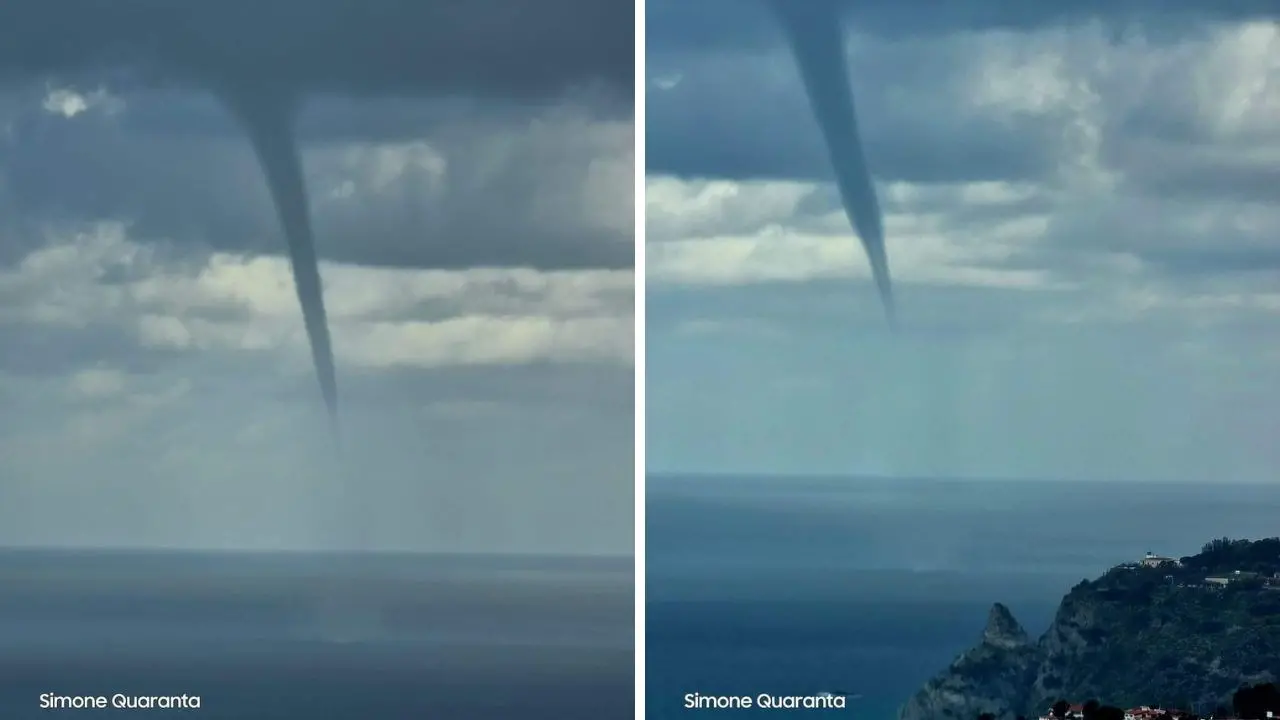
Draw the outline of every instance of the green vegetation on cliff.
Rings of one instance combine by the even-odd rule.
[[[1280,538],[1252,542],[1221,540],[1208,544],[1201,554],[1181,559],[1181,567],[1115,567],[1097,580],[1082,582],[1068,594],[1054,623],[1071,623],[1086,642],[1059,659],[1060,690],[1072,697],[1104,697],[1108,703],[1124,706],[1155,703],[1178,707],[1226,700],[1244,682],[1273,680],[1280,675],[1280,593],[1264,581],[1280,572]],[[1206,583],[1207,577],[1233,578],[1226,586]]]
[[[1063,600],[1050,628],[1035,642],[991,642],[991,625],[998,615],[1003,627],[1017,627],[1009,612],[998,604],[980,646],[963,654],[947,671],[930,682],[902,709],[902,720],[951,717],[971,718],[988,711],[998,718],[1036,717],[1059,698],[1096,699],[1110,706],[1158,705],[1196,710],[1231,704],[1232,694],[1244,684],[1274,682],[1280,677],[1280,537],[1254,542],[1224,539],[1210,541],[1199,554],[1151,568],[1137,563],[1115,567],[1095,580],[1080,582]]]

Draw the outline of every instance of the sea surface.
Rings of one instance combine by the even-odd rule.
[[[1150,552],[1177,557],[1193,553],[1213,537],[1254,538],[1280,535],[1280,487],[1260,485],[913,480],[909,479],[649,476],[648,485],[646,569],[646,703],[649,718],[756,716],[853,717],[890,720],[910,694],[978,640],[993,602],[1003,601],[1034,637],[1047,627],[1060,599],[1075,583]],[[855,693],[844,710],[685,710],[683,695],[811,695],[821,691]]]
[[[631,558],[603,559],[473,556],[260,554],[22,550],[0,550],[0,720],[59,717],[114,717],[309,720],[449,718],[611,719],[633,717],[633,575]],[[199,695],[201,710],[41,710],[41,694],[73,695]]]

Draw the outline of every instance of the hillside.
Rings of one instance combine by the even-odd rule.
[[[986,711],[999,718],[1036,717],[1056,700],[1064,698],[1078,702],[1090,698],[1121,707],[1152,705],[1211,708],[1230,703],[1232,693],[1244,683],[1270,682],[1280,678],[1280,538],[1252,541],[1221,539],[1207,543],[1199,554],[1165,562],[1158,558],[1117,566],[1093,581],[1082,581],[1064,597],[1049,629],[1033,642],[1005,607],[998,602],[992,609],[981,641],[928,683],[900,709],[900,720],[935,720],[943,718],[973,718]]]

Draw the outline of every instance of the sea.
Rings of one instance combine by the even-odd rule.
[[[646,569],[646,703],[648,718],[751,716],[827,716],[890,720],[917,689],[979,639],[993,602],[1004,602],[1033,637],[1046,630],[1062,596],[1077,583],[1150,552],[1176,557],[1194,554],[1212,537],[1257,538],[1280,535],[1280,485],[976,480],[653,475],[648,478]],[[812,695],[823,692],[847,693],[844,709],[685,709],[685,695]]]
[[[0,549],[0,720],[73,717],[199,718],[203,720],[414,720],[425,718],[621,719],[634,717],[634,576],[632,559],[462,555],[266,553]],[[112,709],[119,699],[198,696],[199,708]],[[105,699],[105,709],[41,708],[41,697]]]

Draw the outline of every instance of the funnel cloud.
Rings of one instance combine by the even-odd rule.
[[[895,307],[884,237],[882,215],[859,135],[852,90],[845,63],[838,6],[830,0],[816,0],[804,3],[771,0],[772,9],[782,25],[828,151],[845,213],[863,244],[886,316],[892,325],[895,321]]]
[[[308,205],[308,199],[301,162],[294,137],[293,126],[296,101],[286,94],[266,91],[230,90],[224,96],[227,103],[246,130],[263,171],[286,238],[297,295],[300,303],[313,361],[323,398],[336,441],[337,437],[338,405],[335,365]]]
[[[630,3],[589,0],[551,0],[534,4],[492,0],[462,4],[397,0],[371,5],[350,0],[325,0],[305,5],[284,0],[230,7],[219,3],[195,3],[175,12],[170,2],[135,0],[111,5],[73,1],[5,3],[0,19],[0,80],[28,81],[35,78],[98,79],[109,76],[113,87],[193,87],[213,91],[230,109],[249,137],[266,179],[284,235],[318,381],[336,440],[338,404],[336,374],[306,188],[295,132],[297,109],[309,97],[447,97],[459,94],[539,103],[585,87],[603,86],[616,107],[629,107],[633,77],[634,17]]]
[[[698,3],[652,0],[647,9],[647,352],[648,469],[653,474],[724,474],[747,493],[744,467],[761,474],[905,478],[1007,478],[1011,484],[1053,478],[1122,482],[1275,482],[1276,444],[1265,442],[1260,412],[1278,395],[1275,277],[1280,211],[1273,198],[1280,165],[1258,148],[1280,148],[1280,128],[1274,123],[1278,5],[1247,0],[1208,4],[1180,0],[1012,4],[989,0],[926,2],[717,0]],[[849,235],[843,211],[860,209],[831,177],[839,143],[856,156],[840,58],[854,79],[858,136],[875,179],[886,232],[893,234],[892,277],[895,295],[910,294],[910,322],[889,333],[877,302],[848,303],[849,283],[870,275],[860,249],[831,243],[832,232]],[[833,29],[836,9],[846,25],[841,49]]]
[[[38,545],[623,555],[631,551],[634,321],[634,2],[619,0],[379,0],[219,2],[16,0],[0,4],[0,387],[0,473],[14,479],[0,494],[0,542]],[[353,604],[335,593],[335,615]]]

